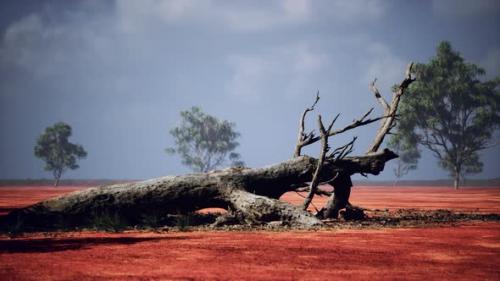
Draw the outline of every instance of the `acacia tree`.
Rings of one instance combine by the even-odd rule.
[[[189,110],[181,111],[182,122],[180,126],[172,129],[169,133],[175,138],[175,148],[166,148],[166,152],[171,154],[178,153],[182,159],[182,163],[190,167],[197,172],[207,172],[215,169],[221,166],[228,160],[231,162],[232,166],[242,166],[245,164],[240,159],[240,155],[234,151],[239,144],[235,139],[241,135],[235,131],[235,124],[225,120],[220,120],[213,116],[203,113],[199,107],[193,107]]]
[[[439,161],[440,166],[449,172],[454,181],[454,186],[457,190],[461,180],[465,174],[481,172],[483,165],[479,158],[478,152],[491,146],[494,140],[492,136],[500,123],[499,109],[500,103],[500,94],[498,90],[500,78],[483,82],[479,78],[486,73],[477,65],[465,62],[459,53],[453,50],[449,42],[441,42],[437,48],[437,55],[427,64],[417,64],[414,71],[419,80],[411,86],[401,105],[399,117],[401,118],[398,129],[400,141],[404,143],[404,148],[411,149],[419,145],[430,150]]]
[[[38,137],[37,142],[34,148],[34,152],[35,156],[42,159],[45,163],[44,169],[48,171],[52,171],[55,180],[53,186],[57,186],[63,173],[68,169],[72,169],[73,170],[78,168],[77,159],[84,158],[86,157],[87,153],[81,145],[71,143],[68,139],[72,134],[72,128],[67,124],[63,122],[59,122],[51,126],[46,128],[44,132]]]

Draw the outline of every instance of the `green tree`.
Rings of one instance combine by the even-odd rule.
[[[430,150],[439,161],[440,166],[447,171],[454,180],[454,185],[457,190],[464,175],[482,171],[482,163],[479,158],[478,152],[492,145],[494,133],[499,127],[500,122],[499,109],[500,94],[498,90],[500,78],[484,82],[478,79],[486,72],[475,64],[465,62],[459,53],[453,50],[449,42],[441,42],[437,48],[437,55],[427,64],[417,64],[414,70],[418,80],[410,86],[407,94],[403,97],[399,113],[400,122],[398,126],[399,140],[404,143],[404,147],[414,149],[419,145]]]
[[[195,171],[200,172],[207,172],[221,166],[228,160],[231,162],[232,166],[243,166],[244,164],[240,159],[240,155],[234,151],[239,144],[235,139],[241,135],[235,131],[235,124],[224,120],[220,120],[213,116],[203,113],[199,107],[193,107],[189,110],[181,111],[182,122],[180,126],[172,129],[169,133],[175,138],[175,148],[166,148],[166,152],[172,154],[176,153],[180,155],[182,159],[182,163],[190,167]]]
[[[34,150],[35,156],[42,159],[45,163],[44,169],[48,171],[52,171],[55,181],[53,186],[57,186],[62,175],[67,169],[76,169],[80,166],[77,163],[77,159],[84,158],[86,157],[87,153],[81,145],[70,143],[68,139],[72,135],[72,130],[70,126],[63,122],[59,122],[48,128],[38,137]]]

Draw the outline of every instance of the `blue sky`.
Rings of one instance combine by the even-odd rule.
[[[368,83],[377,76],[380,90],[389,99],[391,85],[401,81],[405,66],[409,61],[426,62],[435,54],[435,48],[440,41],[447,40],[469,61],[486,68],[486,79],[500,75],[500,2],[484,0],[408,1],[320,1],[304,0],[270,1],[153,0],[133,1],[0,1],[0,129],[2,133],[0,144],[0,178],[30,178],[51,177],[43,168],[43,163],[32,155],[37,136],[48,126],[61,120],[69,123],[74,129],[73,141],[82,144],[89,152],[80,169],[66,173],[67,178],[112,178],[138,179],[190,172],[177,157],[168,156],[163,150],[174,143],[168,131],[179,123],[179,112],[194,105],[202,107],[205,112],[236,123],[241,136],[238,150],[249,167],[256,167],[276,163],[291,157],[296,139],[298,120],[302,110],[312,102],[316,91],[320,90],[321,100],[316,112],[308,117],[307,127],[314,129],[316,114],[321,113],[326,120],[341,112],[338,126],[348,123],[373,106],[378,115],[381,111],[368,88]],[[363,153],[373,138],[377,124],[331,139],[332,146],[341,145],[357,134],[355,153]],[[417,169],[408,175],[407,179],[428,179],[445,178],[447,173],[439,169],[433,157],[425,153]],[[500,147],[483,151],[484,172],[473,177],[490,178],[499,176]],[[391,163],[381,175],[372,179],[388,180],[393,178]],[[310,147],[305,152],[317,156],[319,147]]]

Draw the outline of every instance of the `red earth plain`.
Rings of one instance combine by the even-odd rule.
[[[347,280],[500,280],[500,222],[468,222],[457,224],[446,224],[412,228],[340,229],[336,230],[276,232],[272,231],[220,231],[156,232],[130,231],[119,233],[89,232],[39,233],[13,238],[0,235],[0,280]],[[456,191],[451,188],[411,187],[354,187],[351,203],[373,209],[397,209],[401,208],[440,209],[487,213],[500,213],[500,188],[466,188]],[[35,202],[79,189],[74,187],[0,187],[0,215]],[[281,198],[293,203],[301,201],[301,197],[293,192]],[[320,198],[313,203],[319,208],[326,199]]]

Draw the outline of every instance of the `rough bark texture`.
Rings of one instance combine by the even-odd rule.
[[[454,179],[454,189],[457,190],[459,189],[460,181],[460,173],[457,168],[456,170],[455,168]]]
[[[340,210],[346,207],[348,203],[352,185],[352,182],[349,174],[345,173],[341,173],[333,180],[332,184],[334,187],[334,193],[329,199],[326,204],[324,208],[323,207],[317,215],[321,219],[332,218],[337,218]]]
[[[277,199],[286,192],[291,191],[310,182],[317,165],[317,159],[307,156],[301,156],[279,164],[257,169],[229,169],[207,173],[164,177],[136,183],[119,184],[88,189],[38,203],[29,207],[13,211],[2,220],[2,228],[27,231],[90,227],[103,218],[111,218],[129,226],[140,225],[147,219],[168,214],[183,214],[209,207],[217,207],[240,213],[246,223],[257,224],[279,221],[291,225],[301,227],[310,227],[322,224],[320,220],[308,212]],[[360,157],[349,157],[337,162],[325,161],[319,174],[320,181],[330,180],[337,173],[348,170],[350,174],[359,172],[377,174],[382,170],[385,162],[397,156],[388,150],[382,152]],[[335,193],[340,194],[345,189],[336,186]],[[345,202],[339,194],[339,201]]]

